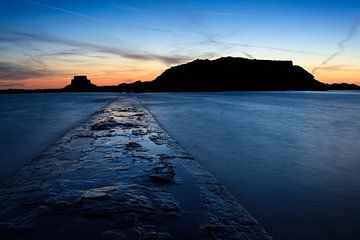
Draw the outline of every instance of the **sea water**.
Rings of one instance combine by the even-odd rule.
[[[115,93],[40,93],[36,94],[4,94],[0,95],[0,183],[15,174],[23,165],[27,163],[48,146],[54,142],[66,132],[88,118],[94,112],[104,107],[119,95]]]
[[[167,131],[190,153],[218,178],[264,227],[275,239],[286,240],[302,240],[337,239],[356,240],[360,239],[360,92],[340,91],[338,92],[239,92],[217,93],[161,93],[141,94],[137,96]]]

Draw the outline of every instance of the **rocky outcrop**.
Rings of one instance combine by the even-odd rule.
[[[197,60],[184,64],[169,68],[154,80],[145,82],[141,81],[137,81],[129,84],[123,83],[116,86],[97,86],[91,83],[86,76],[75,76],[70,85],[62,89],[30,90],[13,89],[5,90],[0,90],[0,94],[17,93],[60,92],[76,91],[97,92],[169,92],[192,91],[196,92],[205,91],[250,91],[254,90],[263,91],[306,90],[306,91],[321,90],[360,90],[358,85],[345,83],[337,84],[327,84],[317,81],[314,76],[301,67],[293,64],[292,61],[279,61],[250,59],[235,57],[224,57],[213,60]]]
[[[173,67],[167,70],[153,81],[149,82],[136,82],[132,84],[123,84],[118,86],[125,91],[131,90],[135,92],[150,91],[226,91],[249,90],[326,90],[326,85],[314,79],[314,76],[299,66],[293,65],[292,61],[283,61],[261,60],[229,57],[225,57],[214,60],[196,60],[189,63]]]
[[[96,89],[97,87],[96,85],[92,84],[90,80],[86,78],[88,77],[86,76],[74,76],[74,77],[71,82],[71,84],[65,87],[64,90],[73,91],[89,90]]]

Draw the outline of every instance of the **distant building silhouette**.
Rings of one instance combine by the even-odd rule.
[[[83,75],[84,76],[74,76],[74,77],[71,82],[72,83],[64,88],[66,90],[87,90],[96,88],[97,86],[91,83],[91,82],[88,78],[87,80],[87,76]]]

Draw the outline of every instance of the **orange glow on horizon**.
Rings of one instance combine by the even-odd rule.
[[[360,85],[360,70],[358,71],[323,71],[319,70],[316,74],[315,79],[325,83],[351,83]]]
[[[17,89],[57,89],[62,88],[69,84],[70,84],[72,77],[48,77],[46,78],[36,79],[20,80],[15,82],[17,83],[16,87],[4,87],[1,89],[10,89],[8,88]],[[87,75],[93,84],[95,84],[98,86],[112,86],[117,85],[123,83],[131,83],[139,80],[144,81],[150,81],[155,79],[161,72],[158,74],[145,74],[140,76],[136,76],[127,79],[123,79],[119,76],[120,77],[97,76]],[[325,73],[317,74],[316,79],[321,82],[326,83],[352,83],[360,85],[360,81],[358,75],[354,74],[343,74]],[[15,81],[4,81],[3,83],[13,84]]]
[[[29,90],[34,89],[59,89],[64,87],[70,84],[73,77],[56,76],[54,77],[49,77],[34,79],[20,80],[16,80],[16,84],[14,80],[10,81],[2,81],[2,83],[5,83],[5,87],[0,88],[1,89],[25,89]],[[118,85],[122,83],[131,83],[139,80],[144,81],[150,81],[155,79],[159,74],[149,73],[151,74],[144,74],[132,77],[126,78],[125,79],[120,76],[99,76],[88,74],[84,74],[90,79],[92,83],[98,86],[111,86]],[[10,85],[14,83],[14,87],[6,87],[6,84]],[[82,73],[78,75],[83,75]]]
[[[136,64],[132,63],[111,64],[95,65],[97,68],[81,67],[77,68],[76,72],[71,72],[72,67],[64,64],[60,65],[52,64],[55,73],[68,72],[68,74],[54,74],[54,76],[45,77],[33,79],[1,81],[3,85],[0,89],[59,89],[69,85],[74,75],[86,75],[90,81],[98,86],[114,86],[123,83],[131,83],[139,80],[144,81],[149,81],[153,80],[169,67],[157,62],[145,62]],[[333,70],[319,69],[315,74],[315,79],[324,83],[349,83],[360,84],[360,70]]]
[[[92,83],[98,86],[112,86],[124,83],[131,83],[139,80],[144,81],[149,81],[153,80],[169,67],[160,62],[136,61],[125,61],[122,59],[111,60],[99,62],[95,61],[91,62],[91,60],[84,65],[73,65],[71,63],[53,61],[49,61],[48,67],[51,69],[49,76],[28,79],[20,80],[4,80],[0,81],[0,89],[60,89],[70,84],[73,76],[80,75],[86,75],[90,79]]]

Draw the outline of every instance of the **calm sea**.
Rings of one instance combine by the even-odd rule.
[[[49,145],[54,142],[59,138],[67,131],[88,118],[91,114],[107,105],[111,101],[115,99],[118,95],[113,93],[51,93],[47,94],[9,94],[0,95],[0,182],[16,173],[16,171],[42,151]]]
[[[274,239],[287,240],[305,240],[333,239],[360,240],[360,92],[341,91],[343,92],[248,92],[226,93],[186,93],[172,94],[162,93],[138,95],[139,99],[147,106],[162,125],[176,140],[219,179],[234,195],[264,226]]]

